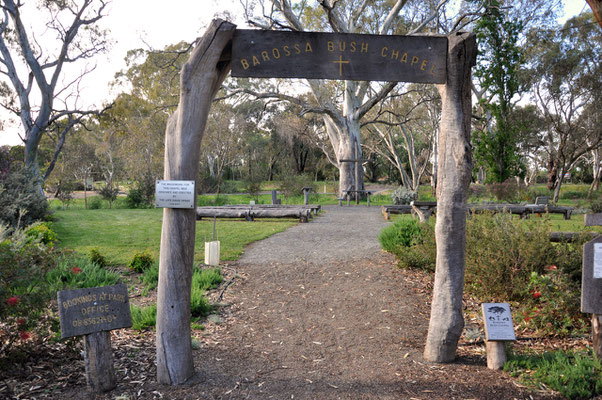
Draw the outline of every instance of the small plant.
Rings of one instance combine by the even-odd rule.
[[[145,307],[139,307],[134,305],[130,305],[130,309],[132,320],[132,329],[140,331],[149,328],[153,328],[156,324],[157,306],[155,304]]]
[[[51,248],[58,239],[57,234],[49,227],[47,223],[38,222],[31,225],[25,230],[25,234],[30,238],[34,240],[39,239],[41,243],[42,243]]]
[[[107,200],[109,203],[109,208],[112,208],[112,205],[115,200],[116,199],[119,192],[119,188],[118,187],[114,187],[111,185],[105,184],[99,191],[99,193],[103,199]]]
[[[207,315],[212,311],[212,307],[206,298],[205,295],[206,290],[216,287],[223,279],[220,270],[215,268],[198,270],[193,271],[191,297],[191,313],[193,317],[202,317]]]
[[[48,319],[43,319],[42,316],[52,295],[44,278],[45,274],[53,265],[53,258],[51,250],[41,242],[39,237],[33,239],[21,229],[15,229],[11,234],[6,226],[0,224],[0,320],[4,325],[0,332],[0,358],[10,354],[15,344],[24,344],[30,340],[35,332],[44,332],[47,328]]]
[[[154,262],[152,255],[146,251],[136,252],[132,259],[128,265],[129,269],[136,272],[141,273],[151,268]]]
[[[596,199],[592,199],[590,203],[590,209],[592,213],[602,213],[602,197],[600,197]]]
[[[114,285],[120,282],[121,278],[119,274],[102,267],[89,259],[79,256],[67,256],[58,257],[57,266],[51,270],[46,275],[46,280],[53,292],[66,289],[85,288]]]
[[[412,191],[402,186],[400,186],[392,192],[391,196],[393,204],[398,205],[409,204],[417,199],[417,192]]]
[[[151,290],[156,288],[158,284],[159,268],[159,264],[157,260],[149,268],[144,271],[140,277],[140,281],[145,284],[148,289]]]
[[[101,268],[107,267],[108,263],[106,259],[100,252],[98,248],[92,248],[89,252],[89,257],[88,257],[91,262],[97,265]]]
[[[558,351],[541,355],[522,356],[511,355],[509,360],[504,366],[504,370],[513,376],[518,377],[526,384],[533,387],[538,387],[542,384],[560,393],[568,399],[587,399],[602,394],[602,365],[600,360],[586,353]]]
[[[91,209],[101,209],[102,207],[102,201],[100,197],[96,196],[95,196],[91,198],[88,203],[88,208]]]

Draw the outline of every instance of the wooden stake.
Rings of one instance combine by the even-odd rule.
[[[592,338],[594,354],[598,357],[597,358],[602,360],[602,314],[592,314]]]
[[[487,365],[489,369],[497,370],[501,369],[506,361],[507,361],[505,341],[486,341]]]
[[[102,331],[83,336],[84,346],[84,357],[86,374],[86,378],[89,388],[96,393],[100,393],[109,391],[116,387],[116,379],[114,369],[110,335],[110,331]]]

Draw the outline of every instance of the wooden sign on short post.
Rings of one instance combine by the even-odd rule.
[[[502,368],[507,359],[506,352],[506,342],[516,340],[509,303],[482,303],[482,309],[485,329],[486,339],[487,367],[496,370]]]
[[[129,327],[132,325],[127,288],[125,284],[82,289],[59,291],[57,295],[62,338],[83,335],[86,376],[88,385],[93,392],[100,393],[112,390],[116,385],[116,379],[114,370],[110,336],[110,330]]]
[[[594,352],[598,358],[602,358],[602,235],[584,244],[583,254],[582,277],[581,312],[592,314],[592,343]]]

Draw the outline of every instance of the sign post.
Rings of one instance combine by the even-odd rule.
[[[482,303],[482,309],[485,329],[486,339],[487,367],[496,370],[502,368],[507,359],[506,352],[506,341],[514,341],[516,340],[509,303]]]
[[[92,288],[58,291],[57,295],[62,338],[84,335],[84,356],[87,384],[93,392],[100,393],[112,390],[116,385],[116,379],[114,370],[110,336],[110,330],[132,327],[127,288],[125,284]]]
[[[592,314],[592,343],[594,352],[598,358],[602,358],[602,235],[584,244],[583,254],[582,277],[581,308],[581,312]]]

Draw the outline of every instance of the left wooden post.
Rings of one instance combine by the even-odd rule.
[[[191,339],[190,320],[190,299],[195,237],[195,222],[196,218],[194,209],[176,209],[164,208],[160,252],[160,262],[157,307],[156,338],[157,378],[159,383],[173,385],[184,384],[194,373]],[[226,21],[215,19],[198,42],[189,59],[182,69],[180,77],[180,101],[176,110],[170,117],[166,128],[164,180],[197,180],[199,169],[200,147],[211,103],[221,84],[230,70],[231,52],[231,42],[236,26]]]

